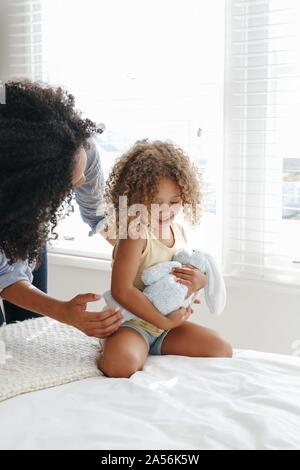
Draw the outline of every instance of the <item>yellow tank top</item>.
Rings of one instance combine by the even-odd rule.
[[[143,252],[141,257],[138,271],[136,277],[134,281],[134,286],[143,292],[145,286],[141,278],[142,272],[146,269],[152,266],[162,262],[171,261],[178,250],[186,245],[186,242],[183,233],[182,229],[176,223],[172,223],[171,228],[174,238],[174,243],[172,247],[168,247],[155,237],[148,227],[147,230],[147,235],[146,246]]]
[[[145,286],[141,278],[142,273],[145,269],[162,262],[171,261],[178,250],[185,247],[186,243],[182,230],[174,221],[171,225],[171,229],[174,237],[174,243],[172,247],[168,247],[155,237],[148,227],[146,230],[147,237],[146,242],[146,246],[141,257],[138,271],[134,283],[135,287],[142,291],[144,290]],[[139,326],[152,335],[158,337],[164,332],[154,325],[141,319],[134,319],[129,321]]]

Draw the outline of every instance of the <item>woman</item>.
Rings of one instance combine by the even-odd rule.
[[[36,314],[45,315],[67,324],[74,326],[88,335],[102,338],[110,335],[118,329],[122,320],[120,312],[110,309],[104,312],[90,313],[86,311],[87,303],[99,300],[100,296],[90,293],[77,296],[69,301],[62,301],[50,297],[38,287],[45,289],[45,252],[43,248],[51,231],[54,233],[63,202],[69,201],[74,190],[83,221],[90,225],[92,235],[104,229],[105,221],[101,204],[101,188],[104,182],[96,146],[91,138],[93,134],[100,131],[94,123],[81,117],[76,110],[73,96],[61,89],[25,81],[6,83],[6,103],[0,106],[0,295],[6,302],[6,309],[11,320],[24,318],[24,310],[13,310],[12,305],[20,307],[30,312],[26,317],[32,317]],[[32,284],[33,278],[38,288]]]

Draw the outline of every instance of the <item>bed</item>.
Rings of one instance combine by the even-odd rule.
[[[143,371],[137,373],[129,379],[108,379],[101,376],[89,378],[59,386],[17,396],[0,403],[0,449],[94,449],[98,450],[131,449],[294,449],[300,449],[300,358],[249,351],[235,351],[234,359],[197,359],[172,356],[149,358]]]

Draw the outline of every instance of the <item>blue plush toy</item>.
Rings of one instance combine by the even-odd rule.
[[[142,275],[142,280],[145,285],[144,294],[163,315],[167,315],[177,310],[182,307],[187,307],[192,304],[196,297],[197,293],[186,299],[188,291],[187,286],[177,282],[172,270],[189,264],[198,269],[207,276],[207,283],[204,289],[205,295],[205,299],[209,309],[212,314],[221,314],[224,309],[226,302],[226,293],[224,281],[220,271],[217,266],[215,261],[212,256],[199,250],[188,251],[182,248],[175,256],[173,261],[160,263],[145,270]],[[125,321],[137,318],[135,315],[120,306],[112,296],[110,290],[103,295],[108,307],[112,308],[121,307],[122,309]]]

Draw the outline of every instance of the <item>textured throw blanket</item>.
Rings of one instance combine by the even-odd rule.
[[[89,338],[76,329],[47,318],[42,318],[0,327],[0,402],[21,394],[56,386],[83,379],[103,375],[98,371],[95,360],[100,350],[99,341],[94,338]]]

